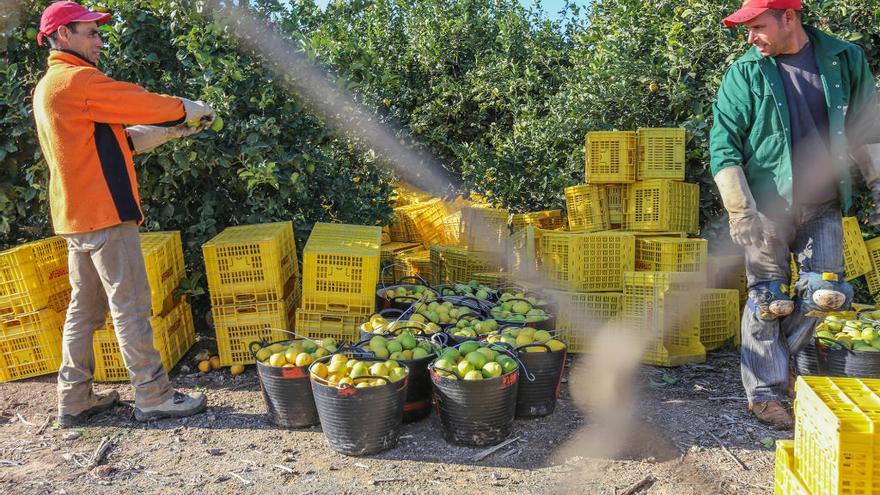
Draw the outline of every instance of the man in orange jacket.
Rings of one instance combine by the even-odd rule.
[[[137,227],[143,220],[132,156],[174,139],[188,136],[204,129],[214,119],[214,111],[204,103],[152,93],[137,85],[113,80],[96,68],[103,46],[98,24],[108,21],[110,15],[91,11],[74,2],[64,1],[51,4],[42,15],[38,42],[42,45],[47,39],[51,48],[47,71],[34,91],[34,114],[41,148],[50,170],[50,209],[55,232],[67,240],[72,291],[63,331],[62,362],[58,376],[58,423],[63,427],[82,425],[93,414],[112,408],[120,399],[115,390],[99,396],[92,391],[95,362],[92,344],[94,330],[102,324],[109,308],[116,331],[121,353],[135,390],[135,418],[141,421],[193,415],[205,409],[207,401],[203,394],[186,395],[173,390],[158,353],[153,346],[153,333],[150,325],[151,297]]]

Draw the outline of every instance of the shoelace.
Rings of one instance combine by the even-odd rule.
[[[176,405],[183,403],[186,400],[187,396],[180,392],[175,391],[173,395],[173,403]]]

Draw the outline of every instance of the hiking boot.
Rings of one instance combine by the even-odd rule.
[[[115,406],[119,400],[119,394],[114,389],[105,393],[95,395],[96,402],[93,406],[77,415],[62,414],[58,419],[58,425],[62,428],[68,428],[80,426],[87,424],[89,418],[95,415],[108,410]]]
[[[159,405],[151,408],[135,408],[135,420],[143,422],[152,421],[167,418],[181,418],[190,416],[203,411],[206,407],[207,403],[207,399],[205,395],[201,393],[196,393],[192,395],[188,395],[175,391],[170,399]]]
[[[788,430],[792,428],[794,424],[793,418],[779,401],[773,400],[749,404],[749,409],[760,422],[768,425],[776,429],[783,430]]]

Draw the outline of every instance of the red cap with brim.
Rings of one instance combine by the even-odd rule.
[[[69,1],[63,1],[51,4],[43,13],[41,18],[40,29],[37,39],[39,45],[44,45],[45,38],[53,33],[61,26],[77,22],[90,22],[103,23],[109,20],[111,16],[109,13],[93,12],[75,2]]]
[[[746,0],[738,11],[727,17],[723,21],[727,27],[731,27],[745,23],[752,20],[771,9],[778,10],[785,10],[792,9],[798,11],[802,10],[802,5],[801,0]]]
[[[733,27],[745,23],[759,16],[770,9],[768,8],[754,8],[744,7],[723,20],[726,27]]]

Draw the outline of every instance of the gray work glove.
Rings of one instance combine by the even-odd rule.
[[[861,147],[853,153],[853,158],[857,164],[863,177],[871,192],[874,205],[874,210],[869,217],[868,223],[872,225],[880,225],[880,144],[869,144]]]
[[[185,123],[175,127],[164,127],[148,125],[141,125],[125,128],[134,146],[134,150],[139,153],[151,150],[161,145],[170,140],[189,136],[203,130],[204,126],[192,127],[187,127]]]
[[[742,168],[738,165],[722,169],[714,178],[719,190],[723,204],[729,215],[730,233],[732,239],[738,246],[762,246],[764,242],[764,217],[757,210],[755,201],[751,193]]]
[[[193,101],[183,98],[178,98],[183,102],[186,114],[185,121],[185,125],[191,127],[199,127],[201,131],[211,125],[215,117],[215,112],[207,103],[200,101]]]

